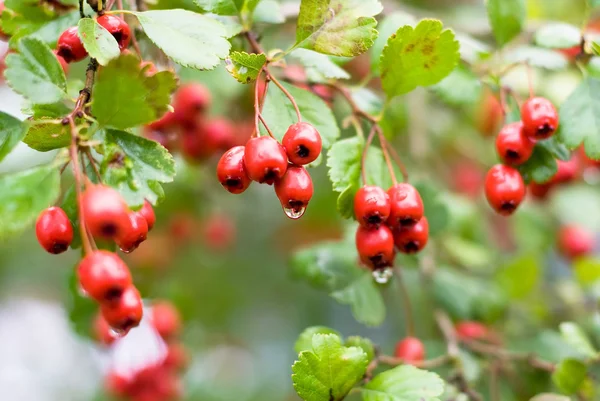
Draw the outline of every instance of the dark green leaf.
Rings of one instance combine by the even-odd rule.
[[[385,318],[386,311],[384,302],[378,288],[369,272],[363,270],[362,275],[352,282],[346,287],[331,293],[332,297],[342,304],[350,305],[354,318],[358,321],[368,326],[377,326],[381,324]]]
[[[22,122],[16,118],[3,112],[0,112],[0,161],[2,161],[22,139],[25,132],[24,127]]]
[[[549,139],[536,142],[536,146],[542,147],[550,153],[557,159],[567,161],[571,158],[571,153],[568,149],[560,140],[559,135],[555,135]]]
[[[315,334],[334,334],[341,338],[341,334],[335,330],[324,326],[313,326],[307,328],[301,333],[296,342],[294,348],[295,352],[299,354],[304,351],[312,351],[312,339]]]
[[[558,22],[560,23],[550,23],[541,27],[541,28],[536,31],[535,36],[535,42],[540,46],[548,48],[557,48],[562,49],[580,45],[581,39],[581,32],[579,28],[570,24]]]
[[[225,61],[226,68],[235,79],[241,83],[247,84],[255,81],[266,62],[266,56],[263,54],[249,54],[245,52],[232,52],[228,58]]]
[[[444,390],[444,381],[435,373],[422,370],[410,365],[401,365],[377,375],[361,389],[364,401],[438,401]]]
[[[428,221],[430,236],[435,236],[444,230],[448,224],[449,220],[449,212],[446,204],[441,201],[441,197],[443,193],[425,182],[420,182],[415,186],[419,192],[422,198],[426,217]]]
[[[487,0],[487,12],[494,35],[498,44],[502,46],[511,40],[521,32],[525,23],[526,15],[526,5],[525,0]]]
[[[63,125],[61,120],[46,119],[48,120],[41,119],[27,122],[27,126],[28,128],[25,136],[23,142],[33,149],[44,152],[65,147],[71,143],[71,134],[69,125]]]
[[[89,54],[89,56],[96,59],[100,65],[105,65],[109,63],[109,61],[119,56],[120,52],[119,45],[116,40],[110,32],[100,25],[99,25],[95,19],[89,18],[83,18],[79,20],[78,27],[79,35],[85,48]]]
[[[83,297],[79,290],[79,283],[76,272],[76,268],[72,268],[69,275],[66,307],[69,317],[70,323],[76,333],[85,338],[91,337],[94,319],[98,312],[98,304],[89,298]]]
[[[533,154],[527,162],[519,166],[518,169],[526,182],[533,181],[540,183],[548,182],[556,173],[558,169],[556,161],[552,153],[542,146],[536,145]]]
[[[358,137],[351,137],[353,138],[344,139],[337,142],[330,149],[327,160],[328,174],[331,181],[333,190],[339,192],[344,192],[349,187],[353,186],[358,190],[356,183],[360,178],[360,174],[361,168],[360,163],[362,155],[363,145],[363,141]]]
[[[560,391],[566,394],[575,394],[580,388],[586,376],[587,370],[585,366],[582,362],[572,359],[566,359],[559,363],[552,375],[552,380]]]
[[[341,217],[346,219],[350,219],[354,217],[354,198],[360,186],[352,184],[350,185],[339,194],[336,204],[337,204],[337,209]]]

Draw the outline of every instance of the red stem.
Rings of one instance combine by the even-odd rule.
[[[361,158],[361,175],[363,183],[363,185],[367,185],[366,171],[365,166],[368,150],[374,138],[376,131],[376,125],[373,125],[368,135],[367,140],[365,144]]]
[[[288,98],[292,104],[295,110],[297,117],[298,122],[302,122],[302,119],[300,111],[296,102],[294,98],[288,90],[273,76],[267,71],[267,73],[269,77],[273,82]]]
[[[386,164],[394,185],[397,184],[397,181],[393,166],[388,152],[388,147],[385,139],[381,131],[382,130],[376,129],[380,142],[383,154]]]
[[[387,148],[391,155],[394,160],[402,173],[404,182],[408,182],[409,178],[408,172],[398,153],[396,151],[386,139],[380,126],[377,125],[376,129],[378,130],[380,136],[380,140],[382,144],[382,148]]]

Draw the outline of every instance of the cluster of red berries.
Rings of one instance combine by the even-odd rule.
[[[287,216],[293,219],[301,218],[313,194],[313,183],[310,175],[304,166],[316,160],[322,151],[322,140],[320,134],[312,125],[305,122],[300,122],[290,126],[283,137],[281,145],[276,139],[269,136],[259,136],[251,138],[244,146],[236,146],[228,150],[221,158],[217,166],[217,176],[219,181],[226,190],[234,194],[239,194],[245,191],[253,181],[274,185],[276,194]]]
[[[85,255],[78,266],[77,271],[80,288],[87,295],[100,303],[102,315],[114,331],[123,334],[139,324],[142,317],[142,301],[138,291],[133,284],[131,274],[127,266],[116,253],[103,250],[93,250]],[[85,190],[80,199],[84,227],[93,237],[114,240],[123,252],[132,252],[146,239],[148,231],[152,229],[156,219],[152,206],[146,201],[140,211],[131,211],[119,193],[112,188],[102,185],[92,185]],[[57,254],[66,251],[73,239],[73,228],[65,212],[60,207],[51,207],[41,212],[36,224],[36,232],[39,243],[49,253]]]
[[[366,185],[359,189],[354,198],[354,212],[359,225],[356,235],[356,246],[361,262],[372,270],[376,278],[380,277],[382,281],[386,281],[394,262],[396,250],[406,254],[412,254],[420,251],[427,245],[429,234],[429,228],[427,219],[424,215],[424,206],[419,192],[411,185],[407,183],[398,183],[389,188],[387,192],[380,187]]]
[[[549,100],[539,97],[534,97],[527,100],[521,107],[521,121],[509,124],[503,127],[496,138],[496,149],[499,157],[504,164],[497,164],[488,171],[485,181],[485,191],[488,202],[497,213],[507,216],[512,214],[522,202],[526,193],[526,188],[522,176],[515,167],[524,163],[532,156],[536,141],[546,139],[552,136],[558,127],[559,116],[556,109]]]
[[[114,396],[135,401],[171,401],[182,398],[182,385],[179,375],[181,370],[186,366],[188,359],[188,352],[181,344],[178,339],[181,329],[181,319],[178,311],[169,301],[154,302],[151,311],[151,324],[157,332],[167,344],[167,352],[165,358],[158,362],[153,363],[138,370],[127,377],[111,371],[107,376],[105,384],[107,392]],[[96,320],[94,329],[98,341],[109,347],[116,339],[112,334],[107,323],[100,314]]]

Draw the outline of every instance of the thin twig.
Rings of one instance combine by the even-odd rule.
[[[376,128],[379,138],[383,155],[385,161],[392,180],[392,182],[395,186],[397,183],[397,181],[393,165],[392,164],[388,151],[388,149],[386,141],[381,131],[382,130],[380,130]]]
[[[418,368],[425,369],[432,369],[440,367],[450,362],[451,358],[446,354],[428,360],[411,362],[410,364]],[[378,362],[389,366],[397,366],[402,365],[407,363],[401,358],[384,355],[380,355],[377,359]]]
[[[397,268],[395,274],[398,289],[402,298],[402,305],[406,322],[407,330],[407,336],[414,337],[416,332],[414,320],[412,311],[412,307],[409,294],[407,288],[403,279],[401,269]],[[394,181],[395,184],[395,178]]]
[[[86,148],[85,153],[88,159],[89,160],[93,170],[99,181],[100,182],[102,182],[102,178],[97,166],[96,161],[93,157],[89,148]]]
[[[555,364],[551,362],[543,360],[536,355],[531,353],[524,353],[514,352],[497,346],[474,341],[468,341],[464,343],[466,347],[475,352],[481,354],[495,357],[495,358],[506,361],[521,361],[530,365],[531,367],[549,372],[553,372],[555,369]]]
[[[374,124],[378,122],[378,119],[371,115],[363,111],[356,103],[349,92],[346,88],[336,83],[329,83],[328,86],[334,89],[339,92],[350,106],[353,114],[357,116],[365,119]]]
[[[294,98],[288,90],[272,75],[267,71],[267,73],[269,77],[273,82],[288,98],[292,104],[296,113],[298,122],[302,122],[302,119],[300,111],[298,106]]]
[[[374,138],[376,131],[376,125],[373,125],[368,135],[367,140],[364,147],[361,158],[361,176],[363,183],[363,185],[367,185],[366,170],[365,165],[368,152],[368,150]]]

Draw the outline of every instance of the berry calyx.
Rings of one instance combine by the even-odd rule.
[[[511,215],[518,207],[524,199],[526,192],[525,184],[518,170],[508,166],[497,164],[488,171],[485,181],[485,191],[486,197],[491,207],[498,213],[505,216]]]
[[[117,191],[109,187],[102,185],[93,185],[84,191],[81,199],[83,211],[83,218],[86,225],[92,235],[107,238],[120,237],[130,226],[128,206]]]
[[[412,337],[406,337],[397,343],[395,347],[395,351],[394,355],[398,358],[401,358],[404,362],[409,363],[420,362],[424,360],[425,356],[425,349],[423,343],[418,338]]]
[[[286,173],[288,166],[288,158],[284,149],[276,140],[268,136],[257,137],[252,138],[246,143],[244,155],[244,163],[248,177],[254,181],[271,185],[277,180],[282,178]]]
[[[424,209],[423,202],[419,193],[412,185],[405,183],[399,183],[392,186],[387,192],[390,199],[390,215],[387,222],[392,228],[401,226],[405,227],[413,225],[420,221],[424,214]]]
[[[160,336],[164,339],[169,339],[179,334],[181,327],[181,318],[177,309],[170,302],[164,301],[153,303],[151,315],[152,324]]]
[[[236,146],[224,153],[220,159],[217,166],[217,177],[222,186],[229,192],[233,194],[239,194],[244,192],[251,184],[251,180],[248,176],[244,162],[245,148],[244,146]]]
[[[68,63],[80,61],[84,59],[88,54],[78,34],[78,27],[74,26],[64,31],[59,38],[57,44],[57,54],[61,57]]]
[[[116,40],[119,46],[119,49],[122,51],[128,47],[131,39],[131,30],[127,22],[117,16],[105,14],[97,18],[98,24],[104,27]]]
[[[111,328],[119,334],[124,335],[131,329],[138,326],[141,321],[143,314],[143,305],[141,297],[137,289],[133,285],[129,285],[122,293],[118,300],[112,303],[105,303],[101,304],[101,311],[102,315]]]
[[[504,126],[499,133],[496,140],[496,150],[501,160],[505,163],[511,165],[519,165],[525,163],[531,156],[533,152],[535,144],[530,138],[523,133],[523,124],[520,122],[516,122]]]
[[[429,230],[428,221],[426,217],[422,217],[418,223],[412,226],[406,227],[399,227],[394,230],[394,241],[397,248],[400,252],[407,254],[412,254],[420,251],[428,244]]]
[[[132,286],[132,279],[131,274],[126,264],[114,253],[103,250],[97,250],[86,255],[79,264],[77,269],[77,273],[79,284],[83,291],[89,296],[99,302],[111,302],[119,299],[127,287]]]
[[[180,86],[174,96],[173,102],[176,118],[180,123],[187,124],[193,124],[199,119],[208,108],[211,102],[211,95],[207,88],[201,84],[197,83],[190,83]]]
[[[59,55],[57,50],[53,50],[53,52],[55,55],[65,74],[65,75],[68,74],[69,69],[69,65],[65,59]]]
[[[455,327],[456,333],[459,339],[464,341],[485,339],[488,335],[489,331],[487,327],[481,323],[473,321],[463,321],[457,323]]]
[[[59,254],[67,250],[73,239],[73,229],[71,223],[66,214],[60,207],[51,207],[41,212],[36,223],[36,235],[39,243],[46,251],[52,254]]]
[[[381,225],[380,227],[371,229],[359,226],[356,235],[356,246],[360,259],[365,265],[374,270],[382,269],[386,267],[392,266],[395,255],[394,246],[394,240],[392,232],[386,225]]]
[[[579,226],[573,225],[568,225],[560,228],[558,236],[558,248],[563,256],[570,260],[576,259],[576,258],[590,254],[594,250],[595,240],[593,233]]]
[[[282,206],[286,212],[286,215],[291,218],[299,218],[305,210],[313,194],[313,184],[309,173],[303,166],[290,166],[282,179],[276,181],[274,186],[276,194],[280,201]]]
[[[119,236],[115,237],[115,241],[123,253],[129,253],[135,250],[142,242],[146,240],[148,231],[149,231],[147,222],[143,215],[139,212],[130,212],[128,215],[128,226],[121,232]]]
[[[300,122],[290,126],[284,135],[282,140],[282,144],[285,149],[290,162],[297,165],[305,165],[310,163],[317,159],[321,152],[322,148],[322,140],[320,135],[316,129],[311,124],[304,122]]]
[[[100,312],[96,317],[93,324],[93,333],[96,340],[102,344],[107,346],[112,344],[116,339],[114,335],[111,331],[111,329],[109,325]]]
[[[147,224],[148,230],[149,232],[154,226],[156,221],[156,217],[152,204],[146,200],[145,200],[143,205],[139,212],[144,218],[145,219]]]
[[[534,97],[527,100],[521,107],[521,116],[523,124],[523,130],[525,135],[533,139],[546,139],[553,135],[558,127],[559,121],[559,116],[557,111],[553,104],[548,99],[540,97]]]
[[[380,187],[376,186],[364,186],[357,191],[354,200],[354,211],[357,221],[363,226],[369,228],[376,228],[387,221],[390,215],[391,207],[389,195]]]

